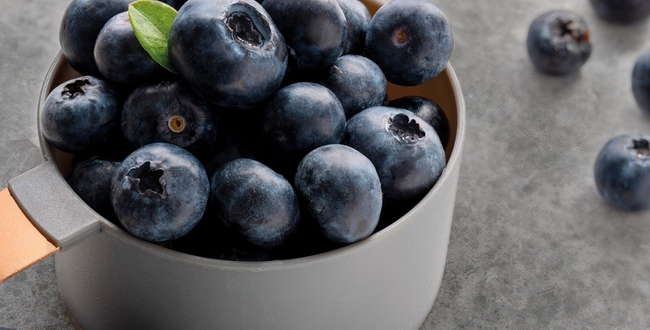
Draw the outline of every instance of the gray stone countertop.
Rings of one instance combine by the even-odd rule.
[[[606,23],[597,17],[588,0],[462,0],[436,0],[452,24],[455,38],[454,54],[451,62],[462,85],[467,115],[466,139],[445,274],[436,302],[421,329],[650,329],[650,212],[625,213],[608,206],[597,193],[592,173],[595,156],[606,141],[618,134],[633,132],[650,132],[650,117],[643,115],[633,99],[630,84],[631,71],[635,60],[650,44],[650,20],[631,26],[618,26]],[[8,180],[41,163],[37,136],[36,109],[40,86],[47,70],[59,49],[58,32],[60,18],[69,0],[0,0],[0,179],[0,186],[5,187]],[[594,53],[579,73],[561,77],[549,76],[535,72],[524,49],[528,25],[536,15],[551,9],[568,9],[582,16],[590,27]],[[76,329],[74,323],[58,293],[53,267],[54,261],[51,257],[0,284],[0,325],[17,329]]]

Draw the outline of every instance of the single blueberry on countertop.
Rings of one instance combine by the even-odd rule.
[[[416,203],[431,189],[440,176],[446,164],[445,153],[439,138],[434,129],[424,120],[408,110],[381,106],[377,106],[362,111],[347,121],[346,125],[344,143],[358,150],[372,161],[378,173],[384,197],[384,204],[391,206],[401,204],[405,205]]]
[[[371,19],[365,42],[366,54],[370,59],[377,63],[384,73],[388,81],[400,85],[412,86],[423,83],[433,78],[443,71],[452,55],[454,42],[451,25],[442,11],[432,2],[428,0],[391,0],[380,8]]]
[[[387,80],[380,68],[375,63],[364,56],[350,54],[342,56],[338,59],[328,68],[326,73],[320,83],[332,91],[342,104],[346,117],[349,118],[361,111],[373,106],[382,105],[387,96],[386,92]]]
[[[136,86],[152,80],[161,79],[170,74],[154,60],[142,46],[136,37],[129,18],[127,10],[116,15],[107,21],[105,25],[99,33],[96,40],[93,54],[98,68],[102,75],[107,79],[114,82],[130,86]]]
[[[590,2],[598,16],[610,22],[617,24],[631,24],[636,23],[650,16],[650,1],[644,0],[590,0]]]
[[[298,199],[291,184],[282,176],[258,161],[245,158],[239,158],[226,163],[213,174],[210,179],[211,189],[210,199],[215,211],[216,217],[250,243],[261,248],[272,248],[280,245],[296,231],[300,217]]]
[[[69,185],[84,202],[95,211],[106,219],[117,222],[110,200],[111,185],[113,176],[120,163],[119,161],[112,160],[99,157],[90,157],[74,165],[73,169],[66,179]]]
[[[636,102],[643,112],[650,115],[650,49],[647,49],[639,56],[635,62],[632,72],[631,81],[632,92]]]
[[[40,111],[41,132],[46,140],[56,148],[71,153],[83,152],[110,143],[115,135],[119,133],[119,120],[123,99],[122,93],[108,81],[92,76],[82,76],[67,81],[54,88],[48,95]]]
[[[138,147],[154,142],[166,142],[175,144],[188,150],[200,159],[210,151],[217,137],[217,120],[213,114],[215,110],[210,106],[183,81],[160,81],[142,85],[134,89],[125,102],[121,114],[121,129],[126,138]]]
[[[144,146],[136,150],[124,159],[116,170],[111,183],[111,203],[119,221],[127,231],[137,237],[153,242],[162,242],[176,239],[188,233],[201,219],[209,199],[210,183],[205,170],[199,160],[186,150],[176,145],[162,142],[156,142]]]
[[[611,139],[602,147],[595,161],[594,172],[596,187],[602,198],[618,209],[629,211],[650,210],[650,135],[644,134],[622,134]]]
[[[71,67],[83,75],[90,75],[101,76],[100,72],[96,65],[93,53],[94,53],[95,42],[100,31],[108,20],[119,13],[128,10],[128,4],[134,0],[71,0],[63,15],[59,30],[59,40],[62,53]]]
[[[348,146],[337,144],[330,144],[315,149],[306,155],[298,166],[294,184],[300,197],[308,207],[311,215],[315,218],[321,230],[322,234],[332,241],[343,243],[352,243],[367,237],[375,230],[381,213],[382,205],[382,197],[381,184],[376,170],[372,162],[360,152]]]
[[[265,0],[262,4],[273,20],[284,37],[291,56],[297,60],[297,66],[303,69],[318,69],[331,65],[343,53],[347,40],[347,25],[346,16],[336,0]]]
[[[364,51],[366,34],[372,17],[367,7],[360,0],[337,0],[337,2],[343,11],[346,18],[347,26],[347,41],[342,55],[353,54],[362,55]]]
[[[405,109],[413,112],[431,125],[438,135],[444,148],[448,145],[450,133],[450,125],[447,117],[444,112],[438,104],[430,99],[422,96],[407,96],[395,99],[389,101],[386,106]]]
[[[295,173],[295,168],[303,157],[310,151],[320,146],[328,144],[339,143],[343,137],[346,119],[342,105],[334,93],[324,86],[315,83],[305,82],[299,82],[285,87],[276,92],[260,116],[259,120],[261,128],[261,148],[265,151],[263,155],[263,162],[275,170],[292,179]]]
[[[526,44],[529,56],[534,66],[540,71],[555,75],[562,75],[574,72],[584,65],[590,57],[592,50],[589,31],[585,22],[581,17],[572,12],[564,10],[550,10],[536,17],[529,26]]]
[[[254,0],[231,0],[223,1],[201,0],[189,0],[179,9],[171,27],[168,45],[170,60],[181,76],[185,80],[204,98],[210,103],[223,107],[249,108],[260,104],[279,88],[287,68],[288,54],[285,41],[275,24],[261,5]]]

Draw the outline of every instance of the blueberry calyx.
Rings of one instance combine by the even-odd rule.
[[[169,118],[168,123],[168,127],[171,131],[175,133],[179,133],[183,132],[186,126],[186,122],[185,118],[179,115],[174,115]]]
[[[258,25],[251,15],[244,11],[233,11],[227,15],[225,22],[227,27],[230,29],[233,39],[251,47],[260,48],[265,44],[265,35],[258,27]]]
[[[553,31],[561,37],[566,37],[571,38],[577,41],[589,41],[589,33],[587,29],[583,29],[580,27],[580,23],[573,20],[560,17],[559,16],[552,27]]]
[[[149,191],[162,197],[164,197],[165,190],[161,183],[160,184],[160,179],[164,173],[164,170],[152,170],[150,166],[150,162],[144,162],[140,167],[131,169],[126,175],[133,180],[137,181],[136,187],[141,195],[145,195]]]
[[[396,46],[400,47],[405,45],[411,38],[411,33],[407,26],[402,26],[398,28],[393,32],[393,38],[396,45]]]
[[[645,139],[636,139],[632,140],[633,146],[630,148],[636,150],[637,153],[636,157],[639,159],[643,159],[650,158],[650,141],[649,141]]]
[[[392,133],[395,138],[402,142],[407,143],[414,143],[424,138],[426,134],[423,130],[421,130],[419,125],[415,119],[410,119],[407,115],[399,113],[392,117],[389,117],[387,126],[387,130]]]
[[[91,84],[90,80],[86,78],[77,79],[70,83],[65,85],[62,90],[62,95],[67,96],[71,99],[73,99],[80,95],[85,94],[86,86]]]

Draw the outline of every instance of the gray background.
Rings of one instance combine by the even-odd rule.
[[[438,298],[422,329],[648,329],[650,324],[650,212],[626,213],[615,210],[604,203],[595,189],[592,170],[595,157],[604,143],[615,135],[633,132],[650,132],[650,117],[643,115],[635,103],[630,88],[631,69],[637,56],[650,45],[650,20],[631,26],[616,26],[599,20],[587,0],[461,0],[436,0],[436,4],[446,13],[453,27],[455,42],[452,64],[462,85],[467,108],[467,135],[446,270]],[[0,186],[5,187],[7,180],[39,164],[41,160],[37,139],[36,108],[40,87],[46,72],[58,50],[58,25],[69,0],[0,0],[0,172]],[[525,51],[525,39],[529,23],[537,14],[550,9],[569,9],[582,16],[590,27],[594,50],[592,56],[579,73],[561,77],[547,76],[534,71]],[[53,259],[49,258],[0,284],[0,325],[21,329],[74,329],[74,323],[58,295],[53,268]]]

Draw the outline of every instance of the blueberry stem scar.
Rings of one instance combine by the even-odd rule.
[[[389,117],[388,122],[387,129],[399,140],[406,143],[414,143],[421,139],[425,137],[425,132],[421,130],[418,123],[414,119],[410,119],[407,115],[402,114],[398,114],[392,117]]]
[[[233,12],[228,15],[226,19],[226,24],[231,31],[234,39],[238,40],[254,47],[261,47],[264,43],[264,39],[262,33],[259,31],[254,22],[248,14],[243,12]]]
[[[650,144],[649,140],[643,139],[635,140],[637,139],[633,140],[633,145],[631,149],[635,149],[637,153],[637,158],[648,158],[650,155]]]
[[[149,190],[159,195],[163,195],[164,189],[159,180],[164,173],[164,170],[152,170],[150,167],[150,162],[144,162],[140,167],[131,169],[127,174],[128,177],[133,179],[137,181],[137,186],[139,194],[145,194],[147,190]]]
[[[178,115],[173,115],[168,121],[168,126],[171,131],[175,133],[181,133],[185,128],[186,127],[185,120],[182,116]]]
[[[90,79],[83,78],[81,79],[77,79],[73,82],[65,85],[62,91],[62,95],[69,95],[70,99],[73,99],[79,95],[85,94],[85,86],[91,84],[89,80]]]

